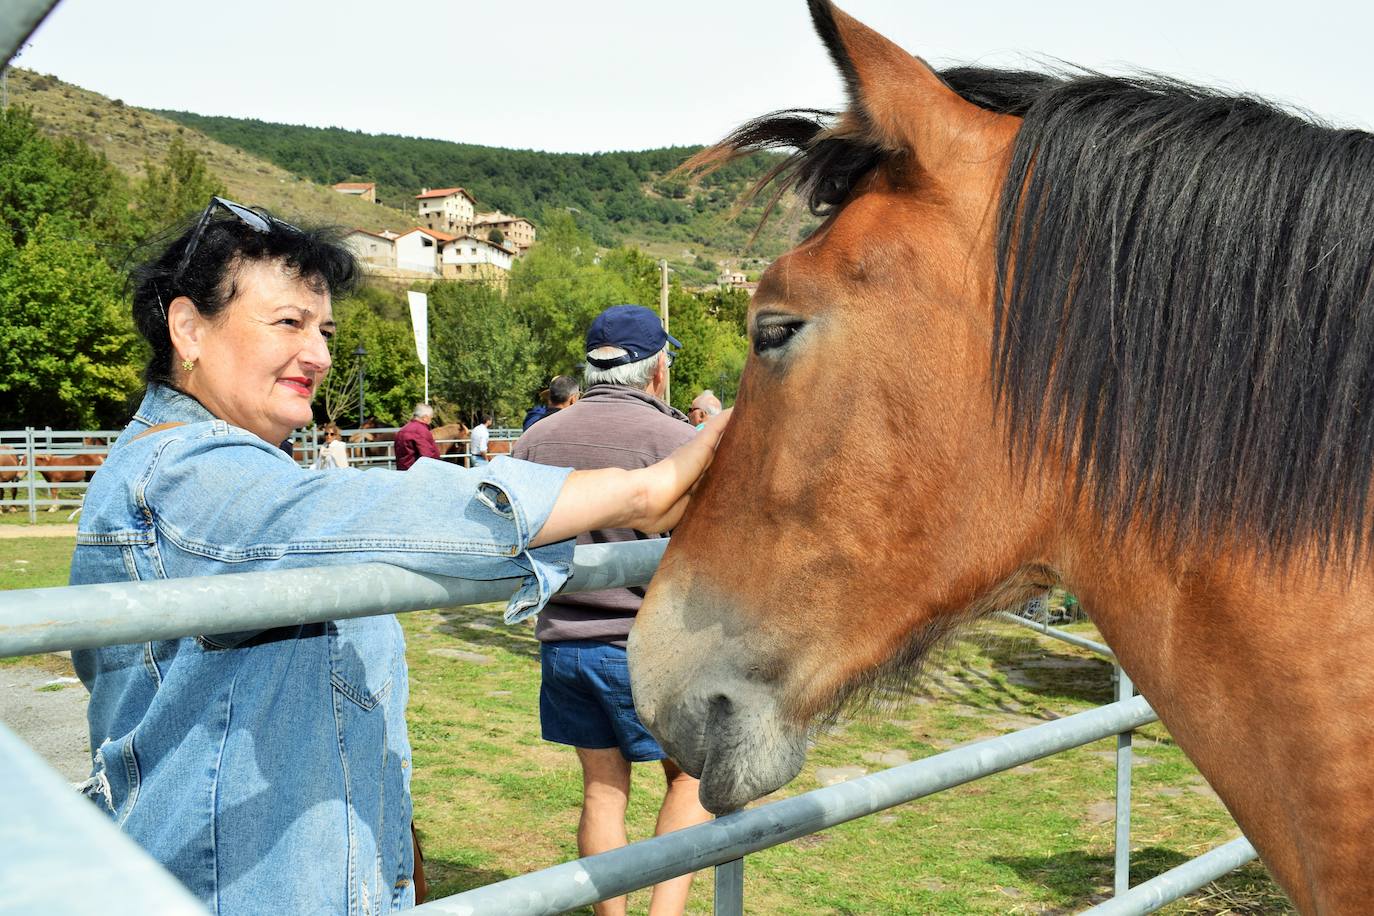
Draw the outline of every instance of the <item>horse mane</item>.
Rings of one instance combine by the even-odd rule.
[[[984,108],[1023,117],[1000,198],[992,385],[1023,467],[1057,453],[1073,489],[1091,498],[1114,535],[1143,522],[1172,550],[1248,544],[1277,562],[1310,547],[1321,561],[1355,562],[1369,551],[1368,495],[1374,472],[1374,134],[1316,124],[1251,97],[1229,95],[1163,78],[1072,75],[957,68],[940,74],[957,93]],[[794,148],[752,191],[773,184],[769,210],[791,189],[822,217],[841,207],[856,182],[890,155],[876,143],[862,113],[803,110],[776,112],[748,123],[683,166],[705,170],[757,149]]]

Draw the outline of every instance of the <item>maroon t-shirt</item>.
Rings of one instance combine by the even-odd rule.
[[[439,458],[438,448],[428,425],[417,419],[413,419],[395,433],[394,450],[397,470],[408,470],[420,457]]]
[[[633,469],[645,467],[663,458],[696,435],[685,415],[644,391],[620,385],[594,385],[576,403],[542,419],[525,431],[513,447],[512,456],[542,464],[586,470],[614,467]],[[624,647],[644,593],[643,588],[623,588],[556,596],[539,614],[535,635],[540,641],[597,640]],[[596,530],[578,537],[579,544],[617,542],[656,537],[629,529]]]

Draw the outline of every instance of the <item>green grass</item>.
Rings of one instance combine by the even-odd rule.
[[[1113,740],[1108,739],[747,857],[746,912],[763,914],[872,913],[913,914],[1071,913],[1107,897],[1112,881]],[[408,721],[415,762],[413,790],[434,896],[443,896],[576,858],[575,834],[580,802],[580,775],[573,751],[538,739],[538,646],[528,626],[505,627],[495,606],[404,614],[411,679]],[[1111,701],[1110,665],[1084,652],[1007,625],[990,625],[951,645],[915,692],[883,700],[819,736],[801,775],[776,798],[818,788],[820,768],[858,765],[875,772],[896,754],[917,760],[959,743],[1003,733]],[[1133,774],[1132,882],[1136,884],[1236,836],[1239,830],[1161,725],[1139,730],[1135,750],[1147,760]],[[1294,912],[1260,865],[1252,864],[1162,911],[1171,914],[1277,914]],[[63,584],[72,544],[65,538],[0,539],[0,589]],[[662,789],[658,766],[636,766],[629,816],[630,839],[650,837]],[[702,874],[694,888],[689,913],[711,912],[711,875]],[[631,894],[631,912],[644,913],[648,892]],[[485,663],[455,659],[452,650],[479,654]],[[16,559],[27,559],[26,572],[14,574]],[[1090,624],[1071,627],[1093,637]]]
[[[66,585],[75,539],[63,537],[42,537],[22,538],[0,539],[0,590],[49,587]]]
[[[1108,896],[1112,880],[1113,740],[1109,739],[748,857],[745,908],[749,913],[1072,913]],[[528,627],[504,628],[494,606],[406,615],[412,686],[410,718],[415,757],[416,819],[426,841],[435,893],[441,896],[574,858],[580,776],[572,750],[539,742],[537,646]],[[819,787],[819,768],[860,765],[872,772],[886,765],[870,761],[897,752],[916,760],[958,743],[1002,733],[1111,701],[1111,666],[1090,655],[1009,626],[991,626],[952,645],[918,692],[904,698],[892,697],[820,736],[801,775],[777,798]],[[1151,877],[1237,835],[1238,829],[1161,726],[1139,732],[1136,748],[1148,761],[1135,772],[1133,883]],[[1292,913],[1261,867],[1251,865],[1164,913]],[[629,819],[631,839],[649,837],[661,790],[656,766],[637,766]],[[710,875],[699,877],[689,912],[711,912]],[[476,665],[434,653],[454,648],[482,653],[491,661]],[[631,895],[631,912],[644,912],[647,892]],[[1036,667],[1047,653],[1073,667]]]

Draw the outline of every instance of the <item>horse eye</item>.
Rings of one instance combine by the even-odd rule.
[[[754,332],[753,349],[755,354],[762,355],[770,351],[776,350],[786,345],[803,326],[804,322],[800,320],[791,320],[757,325]]]

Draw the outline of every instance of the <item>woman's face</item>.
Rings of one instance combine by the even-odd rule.
[[[314,292],[307,284],[285,272],[278,261],[258,261],[242,265],[237,276],[237,294],[214,322],[200,317],[190,343],[197,366],[188,374],[175,367],[181,387],[222,420],[253,432],[274,445],[286,439],[293,430],[312,422],[311,400],[332,364],[327,344],[335,329],[328,292]]]

